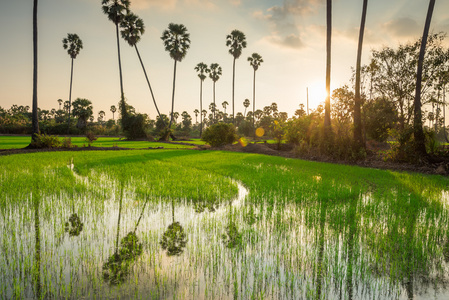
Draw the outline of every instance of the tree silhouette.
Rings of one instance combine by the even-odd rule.
[[[38,0],[34,0],[33,5],[33,87],[32,110],[32,143],[36,140],[39,133],[38,107],[37,90],[38,68],[38,37],[37,18]]]
[[[114,113],[115,113],[117,109],[116,109],[115,105],[112,105],[110,108],[111,113],[112,111],[113,117],[113,121],[114,119]]]
[[[63,100],[62,99],[58,99],[57,101],[59,105],[59,110],[61,110],[61,106],[63,102]]]
[[[360,85],[361,79],[361,63],[362,49],[364,33],[368,0],[364,0],[363,5],[361,23],[359,37],[357,56],[356,69],[355,93],[354,104],[354,141],[356,153],[357,152],[364,147],[364,144],[362,134],[361,105]]]
[[[63,44],[63,48],[67,51],[71,58],[71,75],[70,80],[69,101],[68,122],[67,134],[70,130],[70,126],[71,112],[70,110],[71,106],[72,82],[73,80],[73,63],[80,51],[83,47],[83,45],[82,41],[77,34],[71,34],[69,33],[66,38],[62,39]]]
[[[263,61],[262,57],[257,53],[253,53],[252,56],[248,57],[248,61],[249,61],[254,70],[253,83],[253,112],[255,112],[255,88],[256,72]],[[254,139],[255,137],[255,122],[253,117],[253,123]]]
[[[196,120],[195,124],[196,123],[197,125],[198,121],[197,123],[197,119],[199,112],[199,110],[197,109],[195,109],[194,112]]]
[[[327,144],[331,134],[331,130],[330,109],[330,85],[331,77],[330,79],[331,71],[331,47],[332,25],[332,0],[327,0],[327,27],[326,50],[326,96],[325,105],[324,128],[324,138]]]
[[[217,108],[216,107],[215,102],[215,84],[219,79],[222,74],[222,69],[220,65],[216,63],[212,63],[210,66],[210,72],[209,77],[212,79],[213,83],[213,98],[214,108]],[[215,109],[214,110],[213,113],[213,118],[215,121]]]
[[[165,49],[169,53],[170,57],[174,60],[174,69],[173,84],[172,101],[171,116],[169,126],[170,130],[174,117],[173,115],[174,111],[174,103],[175,89],[176,75],[176,71],[177,61],[181,62],[186,55],[187,51],[190,47],[190,35],[187,31],[187,28],[182,24],[178,24],[170,23],[167,29],[163,33],[161,37],[163,41]]]
[[[230,104],[226,101],[222,102],[222,107],[224,108],[224,112],[226,116],[226,109],[227,105],[228,105]]]
[[[202,63],[198,63],[196,67],[193,69],[198,72],[198,76],[200,80],[200,112],[202,109],[202,85],[207,76],[205,74],[209,73],[211,71],[210,70],[207,65],[201,62]],[[200,114],[200,139],[202,135],[203,124],[202,121],[202,117]],[[195,113],[196,117],[198,113],[196,111]]]
[[[414,103],[414,127],[415,149],[416,152],[420,158],[424,158],[427,154],[425,144],[425,136],[423,130],[422,118],[421,105],[421,92],[422,82],[423,64],[429,30],[433,12],[435,4],[435,0],[430,0],[424,29],[422,39],[418,62],[416,81],[416,87]]]
[[[141,35],[145,32],[145,28],[143,20],[136,15],[130,12],[129,11],[120,23],[122,37],[127,41],[130,46],[135,48],[138,57],[146,79],[152,98],[155,107],[160,118],[161,116],[160,111],[159,111],[149,79],[138,49],[137,44],[141,40]],[[165,121],[163,126],[166,126]],[[164,120],[162,117],[161,119],[163,122]]]
[[[235,82],[235,62],[240,56],[244,47],[245,49],[247,44],[246,42],[246,38],[244,33],[238,30],[233,30],[230,35],[227,35],[226,40],[226,44],[230,49],[229,48],[229,52],[233,57],[233,70],[232,93],[232,107],[233,123],[235,122],[234,118],[235,112],[234,104]]]
[[[102,9],[104,13],[108,16],[108,19],[114,23],[116,27],[116,35],[118,55],[119,72],[120,80],[121,97],[120,104],[120,109],[122,121],[127,118],[127,113],[124,95],[123,84],[122,70],[121,66],[119,30],[119,24],[124,18],[126,14],[129,10],[130,0],[102,0]]]

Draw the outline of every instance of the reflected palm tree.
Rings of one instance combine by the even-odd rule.
[[[116,240],[115,251],[103,265],[103,278],[112,285],[116,285],[124,282],[130,271],[131,264],[135,261],[136,258],[142,254],[143,247],[136,234],[136,231],[142,217],[148,201],[147,199],[143,207],[142,211],[133,231],[129,232],[125,237],[121,239],[119,248],[119,238],[121,215],[122,210],[123,194],[124,188],[122,183],[120,194],[119,209]]]
[[[77,236],[79,236],[82,230],[84,225],[80,218],[75,211],[75,201],[73,197],[72,198],[72,213],[68,220],[69,221],[65,223],[65,231],[68,232],[70,237]]]
[[[318,251],[317,274],[316,300],[317,299],[321,299],[322,288],[323,274],[323,269],[324,247],[324,243],[325,235],[324,237],[325,230],[325,226],[327,206],[327,200],[322,200],[321,202],[320,215],[320,230],[318,246],[319,246]]]
[[[161,239],[160,243],[163,250],[167,250],[167,256],[180,256],[184,251],[185,246],[186,248],[187,239],[186,235],[182,226],[179,222],[175,222],[174,213],[174,199],[172,199],[172,224],[169,225],[167,229],[164,233]]]
[[[228,224],[225,229],[225,233],[222,236],[223,241],[226,247],[229,248],[233,248],[240,247],[242,244],[242,233],[240,233],[236,224],[234,220],[233,221],[232,204],[232,198],[229,202]]]
[[[35,225],[34,223],[35,231],[35,253],[33,271],[33,276],[35,292],[35,299],[41,299],[42,289],[40,273],[41,273],[41,260],[40,233],[40,229],[39,206],[39,193],[37,192],[34,197],[34,201]]]
[[[354,197],[350,202],[349,212],[347,219],[349,223],[349,234],[347,242],[347,262],[346,279],[348,296],[350,300],[354,299],[353,298],[353,273],[354,251],[354,239],[357,229],[357,209],[358,199]]]

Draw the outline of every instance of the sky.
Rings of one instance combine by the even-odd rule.
[[[194,68],[199,63],[218,63],[223,69],[223,74],[216,84],[216,103],[219,108],[224,100],[229,103],[227,113],[232,109],[232,58],[226,46],[226,36],[235,28],[246,34],[247,46],[236,63],[235,112],[244,111],[243,100],[252,99],[253,71],[247,59],[254,52],[259,53],[264,61],[256,74],[256,110],[276,102],[280,111],[288,112],[289,118],[301,103],[306,105],[306,88],[309,88],[309,107],[314,108],[325,99],[326,25],[326,6],[323,0],[131,0],[131,10],[144,20],[145,32],[137,46],[141,54],[161,112],[168,114],[171,108],[173,61],[164,49],[161,36],[169,23],[184,24],[190,34],[191,46],[186,56],[177,66],[175,104],[175,112],[187,111],[194,118],[193,110],[199,108],[200,81]],[[77,98],[86,98],[92,101],[95,113],[105,110],[107,119],[111,118],[110,106],[119,104],[120,92],[115,27],[101,11],[101,0],[39,0],[38,14],[39,54],[38,104],[41,109],[58,108],[57,99],[69,100],[70,57],[62,45],[62,40],[69,33],[77,33],[82,40],[84,47],[74,62],[72,101]],[[32,106],[32,22],[33,0],[0,0],[0,106],[8,109],[12,104]],[[371,49],[379,49],[383,46],[395,47],[402,43],[417,40],[422,34],[429,1],[421,0],[370,0],[368,6],[362,64],[369,61]],[[362,0],[333,0],[332,64],[331,89],[350,83],[351,69],[355,64],[362,5]],[[154,120],[156,113],[136,52],[121,39],[121,53],[125,96],[129,104],[135,107],[137,112],[146,113]],[[449,1],[436,1],[431,28],[432,32],[449,31]],[[212,102],[212,81],[208,77],[203,84],[203,110]]]

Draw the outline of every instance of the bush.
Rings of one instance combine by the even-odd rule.
[[[214,147],[222,146],[227,144],[231,144],[237,140],[236,132],[235,127],[231,124],[222,123],[218,123],[209,127],[205,130],[203,134],[202,139],[204,141],[208,144]]]
[[[51,136],[44,134],[37,134],[36,136],[36,140],[35,140],[31,143],[32,147],[37,148],[57,148],[61,147],[61,143],[58,137],[56,136]]]
[[[146,138],[147,136],[146,130],[147,124],[147,116],[143,114],[136,114],[134,115],[129,115],[125,118],[127,119],[122,119],[123,130],[125,135],[128,140],[133,140],[137,139]]]
[[[92,143],[96,140],[97,140],[97,138],[92,131],[87,131],[86,134],[86,141],[88,142],[88,146],[91,147]]]

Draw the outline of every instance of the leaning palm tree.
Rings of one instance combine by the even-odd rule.
[[[222,74],[222,69],[220,65],[216,63],[212,63],[210,66],[210,72],[209,77],[212,79],[213,83],[213,99],[214,107],[216,107],[215,102],[215,84],[219,79]],[[215,121],[215,109],[213,112],[213,118]]]
[[[256,72],[263,61],[262,57],[257,53],[253,53],[252,56],[248,57],[248,61],[249,61],[254,70],[253,83],[253,113],[255,110],[255,84]],[[253,119],[253,129],[255,125],[254,122],[254,117]],[[254,133],[255,135],[255,130]]]
[[[198,72],[198,76],[200,80],[200,111],[202,111],[202,85],[207,76],[205,74],[210,72],[210,70],[207,65],[201,62],[202,63],[198,63],[196,67],[193,69]],[[200,114],[200,139],[202,135],[203,122],[202,124],[202,117]],[[197,117],[197,113],[195,113],[196,115]]]
[[[330,107],[330,83],[331,77],[330,79],[331,71],[331,47],[332,25],[332,0],[327,0],[327,28],[326,51],[326,94],[325,106],[324,127],[324,138],[326,143],[327,143],[331,133]]]
[[[71,106],[72,83],[73,79],[73,63],[80,51],[83,47],[83,45],[82,41],[77,34],[71,34],[69,33],[66,38],[62,39],[63,44],[63,48],[67,51],[71,58],[71,76],[70,80],[69,101],[68,122],[67,134],[70,130]]]
[[[364,148],[363,141],[362,132],[361,109],[360,80],[361,82],[361,63],[362,49],[364,33],[366,17],[367,8],[368,0],[364,0],[363,5],[361,23],[359,37],[357,56],[356,67],[355,95],[354,102],[354,141],[357,153],[361,148]]]
[[[244,47],[245,49],[247,44],[246,42],[246,38],[244,33],[238,30],[233,30],[230,35],[227,35],[226,40],[226,46],[230,47],[229,52],[233,57],[233,70],[232,93],[232,109],[233,123],[236,123],[235,122],[234,115],[235,117],[234,108],[234,102],[235,80],[235,62],[240,56]]]
[[[424,158],[427,154],[425,144],[425,136],[423,130],[422,118],[421,105],[421,87],[422,79],[423,65],[427,42],[428,35],[433,12],[435,4],[435,0],[430,0],[424,29],[421,44],[417,68],[416,87],[414,103],[414,127],[415,149],[416,152],[420,158]]]
[[[174,71],[173,82],[172,101],[171,116],[169,126],[168,128],[170,129],[173,122],[175,88],[176,75],[176,71],[177,61],[181,62],[186,55],[187,51],[190,47],[190,35],[187,31],[187,28],[182,24],[178,24],[170,23],[167,29],[163,33],[161,37],[163,41],[165,49],[169,54],[172,59],[174,59]]]
[[[123,87],[123,81],[121,64],[119,36],[119,25],[124,18],[126,14],[129,10],[130,0],[102,0],[102,10],[115,25],[116,27],[116,33],[118,56],[119,72],[120,80],[121,98],[120,105],[120,109],[122,120],[126,119],[127,115],[127,110],[125,102]]]
[[[163,125],[166,126],[164,119],[162,118],[155,99],[154,94],[143,63],[139,52],[137,47],[137,43],[141,40],[141,36],[145,31],[145,27],[142,19],[136,15],[130,12],[129,11],[123,19],[120,24],[122,37],[127,41],[130,46],[135,48],[138,57],[146,79],[152,98],[154,104],[161,121],[165,124]]]
[[[37,16],[38,0],[34,0],[33,5],[33,87],[32,110],[32,142],[36,140],[39,133],[38,108],[37,92],[38,62],[38,45]]]

